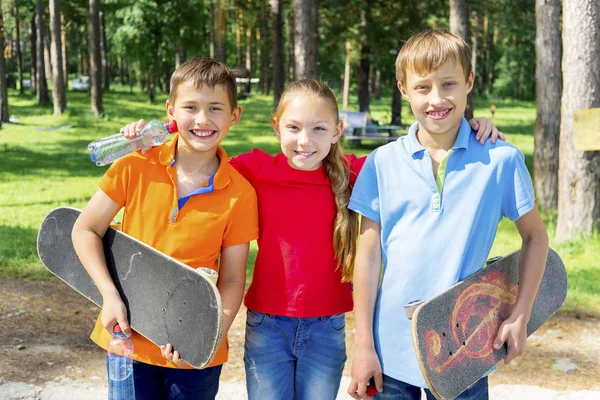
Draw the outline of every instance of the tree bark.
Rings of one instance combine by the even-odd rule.
[[[36,49],[37,66],[36,68],[38,80],[37,85],[37,97],[39,106],[47,106],[50,102],[46,78],[46,70],[44,56],[44,51],[45,47],[44,42],[44,26],[42,16],[43,18],[42,1],[40,0],[36,0],[36,23],[35,21],[36,29]]]
[[[287,21],[288,47],[288,80],[292,81],[296,80],[296,72],[295,63],[296,65],[295,56],[295,27],[294,29],[295,21],[294,13],[295,12],[291,11],[288,16]]]
[[[342,109],[347,110],[349,102],[349,93],[351,73],[351,41],[347,39],[345,49],[346,49],[345,64],[344,73],[342,101]]]
[[[215,0],[214,5],[214,11],[213,20],[214,24],[213,28],[214,40],[214,57],[217,61],[226,62],[226,52],[225,31],[226,27],[225,12],[223,8],[223,0]]]
[[[370,47],[368,39],[368,29],[370,20],[368,2],[363,0],[363,5],[360,12],[361,27],[360,48],[361,49],[360,56],[358,76],[358,93],[359,111],[370,111],[369,73],[371,56],[370,51]]]
[[[559,169],[558,218],[556,233],[556,241],[575,239],[581,235],[589,237],[594,228],[599,228],[600,214],[600,151],[581,152],[574,149],[573,138],[573,118],[574,110],[600,106],[600,70],[597,63],[600,58],[600,6],[597,0],[572,0],[563,2],[563,56],[562,61],[563,81]]]
[[[23,81],[23,69],[22,52],[20,30],[20,23],[19,16],[18,7],[14,6],[15,20],[16,34],[17,58],[18,72],[19,86],[19,90],[20,94],[24,94]]]
[[[63,64],[63,78],[65,91],[68,87],[68,63],[66,46],[67,40],[67,24],[65,21],[64,15],[61,15],[61,49]]]
[[[51,39],[51,61],[54,67],[52,68],[53,76],[53,80],[52,91],[53,97],[54,115],[60,115],[66,110],[67,102],[63,69],[62,46],[61,28],[60,13],[60,0],[49,0],[50,21]]]
[[[252,28],[248,22],[246,25],[246,32],[245,34],[246,38],[245,61],[245,66],[248,72],[248,78],[247,76],[248,81],[246,82],[245,89],[246,94],[251,92],[251,77],[253,72],[252,69]]]
[[[561,80],[561,34],[560,30],[561,12],[561,0],[536,0],[536,102],[537,108],[536,115],[534,155],[534,178],[537,203],[543,209],[556,209],[558,200],[558,169],[560,129],[560,102],[562,89]]]
[[[468,0],[450,0],[450,16],[449,23],[451,32],[462,38],[465,42],[470,43],[469,30],[469,19]],[[473,89],[467,98],[467,106],[465,112],[465,116],[469,121],[473,116],[473,105],[474,91]]]
[[[270,0],[270,11],[272,35],[272,57],[273,79],[273,93],[274,107],[278,104],[284,85],[284,61],[283,56],[284,52],[283,43],[283,33],[282,10],[282,0]]]
[[[102,64],[100,44],[101,40],[100,29],[100,13],[99,6],[100,0],[89,0],[90,26],[90,64],[91,86],[91,110],[94,116],[99,116],[103,114],[102,91]]]
[[[315,33],[317,29],[315,22],[316,18],[315,16],[318,12],[316,0],[294,0],[294,47],[295,69],[296,79],[317,78],[317,37]]]
[[[5,57],[4,55],[5,47],[4,26],[3,11],[0,4],[0,122],[0,128],[3,122],[9,122],[8,104],[7,81],[6,77],[6,73],[7,69],[5,63]]]
[[[37,42],[36,38],[37,36],[37,32],[35,20],[36,20],[35,14],[30,21],[30,36],[31,54],[30,77],[30,84],[31,90],[33,94],[37,95],[37,79],[38,81],[37,72]]]
[[[104,90],[110,90],[110,77],[109,62],[107,56],[107,43],[105,27],[105,16],[103,12],[100,12],[100,21],[101,43],[101,56],[102,62],[103,80],[103,84]]]

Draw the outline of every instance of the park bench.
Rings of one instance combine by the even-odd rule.
[[[402,131],[406,132],[409,126],[399,125],[383,125],[369,124],[368,112],[360,112],[340,111],[339,117],[344,123],[344,129],[343,134],[346,140],[354,140],[359,141],[364,139],[373,140],[378,140],[390,142],[396,140],[400,135],[398,134]]]

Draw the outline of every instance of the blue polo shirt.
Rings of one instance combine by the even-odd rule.
[[[498,224],[503,217],[516,220],[534,208],[534,195],[531,181],[522,152],[509,143],[498,141],[493,145],[489,140],[482,146],[476,139],[467,121],[463,118],[455,144],[447,161],[445,177],[441,191],[434,177],[430,153],[417,140],[418,123],[410,127],[408,135],[377,149],[369,155],[354,187],[349,208],[381,225],[381,241],[384,270],[377,300],[374,321],[375,346],[382,364],[384,374],[416,386],[427,387],[417,363],[412,342],[411,323],[404,315],[404,305],[415,300],[427,300],[481,269],[487,258],[495,237]]]

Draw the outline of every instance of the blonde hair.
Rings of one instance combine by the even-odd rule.
[[[334,222],[333,239],[334,253],[342,270],[342,282],[351,282],[356,255],[358,228],[358,215],[347,208],[350,199],[351,191],[349,179],[350,173],[349,163],[343,156],[341,137],[339,142],[332,144],[329,152],[323,161],[325,168],[330,180],[336,203],[337,213]],[[277,124],[287,106],[295,95],[301,94],[318,96],[328,102],[337,125],[339,121],[339,113],[337,101],[332,89],[323,82],[313,79],[304,79],[291,83],[283,92],[277,107],[272,116],[272,123]]]
[[[452,60],[460,64],[465,74],[465,80],[467,81],[472,70],[472,55],[470,47],[462,38],[443,29],[425,31],[414,35],[404,44],[396,60],[396,76],[398,81],[402,86],[406,86],[406,75],[407,69],[421,75],[425,75],[436,70],[448,60]]]
[[[231,69],[225,64],[210,58],[202,57],[188,60],[179,66],[173,73],[170,80],[170,88],[169,101],[172,105],[175,102],[177,89],[180,84],[186,82],[192,82],[196,88],[200,88],[204,85],[208,85],[208,87],[213,88],[218,85],[223,85],[228,95],[232,112],[237,106],[237,92],[235,76]]]

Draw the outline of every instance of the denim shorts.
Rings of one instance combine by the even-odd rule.
[[[272,400],[306,400],[311,399],[327,400],[336,398],[346,357],[345,346],[345,314],[310,318],[296,318],[264,314],[248,310],[247,315],[244,359],[249,400],[267,399]]]
[[[161,367],[134,361],[133,362],[133,369],[135,393],[135,400],[161,400],[165,399],[176,400],[192,399],[209,400],[215,399],[219,386],[219,381],[222,365],[207,368],[202,370],[192,369],[180,369]]]
[[[436,400],[430,390],[411,385],[383,374],[383,392],[376,395],[373,399],[380,400],[420,400],[422,392],[424,390],[427,400]],[[461,400],[488,400],[489,396],[488,389],[488,380],[487,376],[482,378],[465,391],[459,395],[456,399]]]

